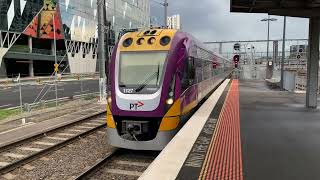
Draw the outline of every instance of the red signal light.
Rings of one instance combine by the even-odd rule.
[[[239,55],[235,55],[233,58],[234,63],[238,63],[240,60],[240,56]]]
[[[214,69],[216,69],[218,65],[218,63],[217,62],[213,62],[213,64],[212,64]]]

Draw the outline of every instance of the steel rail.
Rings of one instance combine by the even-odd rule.
[[[103,158],[99,160],[93,165],[87,169],[82,173],[75,178],[75,180],[81,180],[88,179],[88,177],[89,175],[94,173],[99,170],[99,168],[105,164],[109,161],[112,160],[110,159],[116,156],[120,153],[119,150],[120,149],[115,149],[113,150]]]
[[[66,124],[62,124],[56,127],[37,133],[33,135],[32,136],[17,140],[17,141],[6,144],[0,147],[0,153],[1,153],[7,150],[24,143],[33,139],[37,139],[42,137],[49,133],[51,133],[58,130],[69,127],[87,120],[93,118],[94,118],[107,112],[105,111],[107,110],[102,110],[104,111],[100,111],[88,116],[88,115],[75,120],[67,123]],[[80,113],[82,113],[81,112],[77,112]],[[1,173],[1,168],[0,171]],[[85,111],[81,111],[83,112]]]
[[[71,138],[62,142],[56,144],[43,150],[32,154],[24,158],[13,162],[8,165],[1,168],[0,169],[0,175],[3,174],[7,173],[26,164],[43,156],[59,149],[66,146],[74,141],[79,139],[79,137],[87,136],[88,135],[99,129],[103,128],[107,125],[106,124],[105,122],[104,124],[100,125],[82,133]]]

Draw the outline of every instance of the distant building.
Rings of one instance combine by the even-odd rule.
[[[180,15],[178,14],[176,15],[175,15],[168,17],[168,27],[172,29],[175,29],[180,30],[181,28],[181,22]]]
[[[97,0],[0,0],[0,77],[6,77],[17,76],[18,72],[23,76],[46,76],[52,74],[54,67],[54,37],[57,41],[57,59],[62,61],[59,72],[68,67],[65,72],[74,73],[92,73],[96,72],[98,34],[97,29],[98,24],[97,19]],[[109,45],[113,45],[117,39],[117,35],[122,29],[141,28],[149,27],[150,7],[149,0],[140,0],[136,1],[128,0],[106,0],[106,8],[108,23],[111,27]]]

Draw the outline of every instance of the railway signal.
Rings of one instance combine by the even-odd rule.
[[[302,54],[304,51],[301,47],[298,51],[296,58],[299,60],[301,59],[302,55]]]
[[[240,51],[241,45],[239,43],[235,43],[237,44],[234,44],[234,50],[236,51]]]
[[[296,58],[299,60],[300,58],[301,60],[301,55],[299,53]]]
[[[238,68],[238,66],[240,59],[240,55],[234,55],[233,59],[234,65],[235,63],[235,68]]]
[[[217,62],[213,62],[212,66],[213,64],[213,69],[217,69],[218,63]]]

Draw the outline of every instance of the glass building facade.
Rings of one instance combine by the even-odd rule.
[[[59,4],[62,20],[65,27],[65,34],[66,38],[72,40],[76,40],[88,42],[93,38],[97,38],[97,0],[60,0]],[[149,4],[149,0],[106,0],[106,5],[107,19],[116,35],[122,29],[140,28],[144,28],[149,26],[149,14],[150,9]]]
[[[33,61],[47,61],[47,66],[51,66],[54,60],[53,51],[53,39],[57,39],[57,48],[59,55],[68,64],[70,73],[91,73],[96,71],[97,49],[97,40],[98,36],[97,27],[98,23],[97,4],[97,0],[0,0],[0,75],[9,74],[7,68],[14,67],[11,62],[17,62],[22,59],[30,61],[29,69],[29,75],[33,77],[33,71],[40,71],[34,69]],[[122,29],[147,28],[150,26],[150,7],[149,0],[106,0],[106,10],[108,23],[110,26],[112,39],[116,40],[119,33]],[[23,56],[18,56],[16,52],[30,54]],[[46,55],[46,58],[41,59],[41,55]],[[39,68],[45,68],[45,66],[39,66]],[[9,71],[11,74],[18,73]]]

